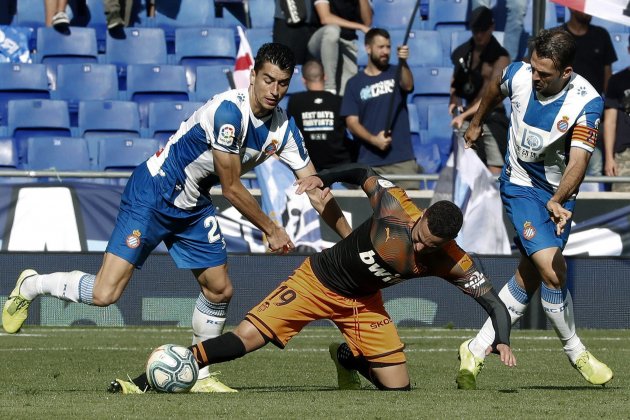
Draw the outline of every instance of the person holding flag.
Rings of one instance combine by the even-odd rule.
[[[191,270],[201,288],[192,317],[193,344],[220,335],[225,324],[227,308],[233,292],[228,272],[226,244],[217,219],[210,192],[212,186],[220,184],[223,196],[253,224],[266,235],[270,251],[283,253],[293,249],[294,245],[284,228],[276,224],[264,213],[256,200],[241,182],[239,177],[275,154],[301,179],[316,173],[295,123],[278,105],[286,93],[295,67],[295,58],[290,49],[282,44],[268,43],[259,49],[246,87],[232,90],[216,95],[191,115],[179,128],[164,147],[135,169],[123,192],[119,213],[100,268],[96,274],[74,271],[41,275],[30,268],[22,272],[3,309],[2,320],[5,331],[11,334],[18,332],[28,315],[29,304],[39,295],[49,295],[68,301],[103,307],[117,302],[131,278],[135,268],[141,267],[153,249],[164,241],[177,267]],[[321,192],[314,190],[308,193],[312,205],[341,237],[346,237],[352,230],[332,196],[322,197]],[[203,371],[191,392],[235,392],[207,372]]]

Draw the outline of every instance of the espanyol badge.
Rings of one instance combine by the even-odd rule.
[[[141,242],[141,232],[138,230],[134,230],[132,234],[126,237],[126,244],[129,248],[134,249],[140,246]]]
[[[536,230],[534,226],[528,221],[526,221],[523,226],[523,236],[525,239],[530,240],[534,238],[536,234]]]
[[[567,131],[569,127],[569,125],[568,120],[569,120],[568,116],[563,116],[561,120],[559,120],[556,127],[557,127],[558,131],[563,132],[563,133]]]
[[[270,156],[276,153],[278,141],[275,139],[274,138],[270,144],[266,146],[264,151],[266,155]]]

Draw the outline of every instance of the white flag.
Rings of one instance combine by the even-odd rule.
[[[602,19],[630,26],[630,17],[623,14],[623,10],[628,6],[628,0],[552,0],[553,2],[570,8]]]
[[[234,68],[233,76],[234,84],[237,89],[246,88],[250,86],[250,74],[254,64],[254,60],[250,46],[243,29],[237,25],[237,29],[240,41]]]

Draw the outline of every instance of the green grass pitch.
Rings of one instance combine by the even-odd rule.
[[[456,351],[461,342],[474,332],[466,330],[400,328],[400,334],[405,344],[412,384],[412,392],[378,392],[365,381],[361,391],[336,391],[336,373],[327,351],[329,342],[340,340],[340,335],[335,328],[307,328],[282,351],[270,345],[239,360],[215,366],[224,382],[241,392],[233,394],[175,394],[113,395],[105,391],[110,380],[140,373],[151,349],[165,343],[189,344],[191,333],[185,329],[161,328],[104,328],[80,327],[60,328],[28,327],[15,336],[0,334],[0,417],[9,419],[37,418],[135,418],[310,419],[513,418],[579,418],[628,418],[630,414],[630,368],[628,363],[630,336],[629,330],[581,330],[580,335],[591,351],[614,370],[616,378],[605,388],[588,385],[569,364],[553,331],[513,331],[512,342],[519,364],[513,370],[500,365],[497,356],[490,356],[479,378],[477,391],[457,391],[454,380],[458,367]]]

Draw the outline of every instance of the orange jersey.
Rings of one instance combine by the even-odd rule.
[[[367,179],[363,186],[373,208],[374,214],[344,239],[331,248],[310,257],[313,271],[321,282],[330,289],[344,296],[353,297],[365,296],[408,279],[420,277],[435,276],[442,277],[473,297],[484,295],[492,286],[488,279],[477,269],[471,257],[452,240],[434,251],[418,254],[414,252],[411,234],[413,226],[421,218],[423,211],[412,202],[403,190],[382,177],[372,176]]]

